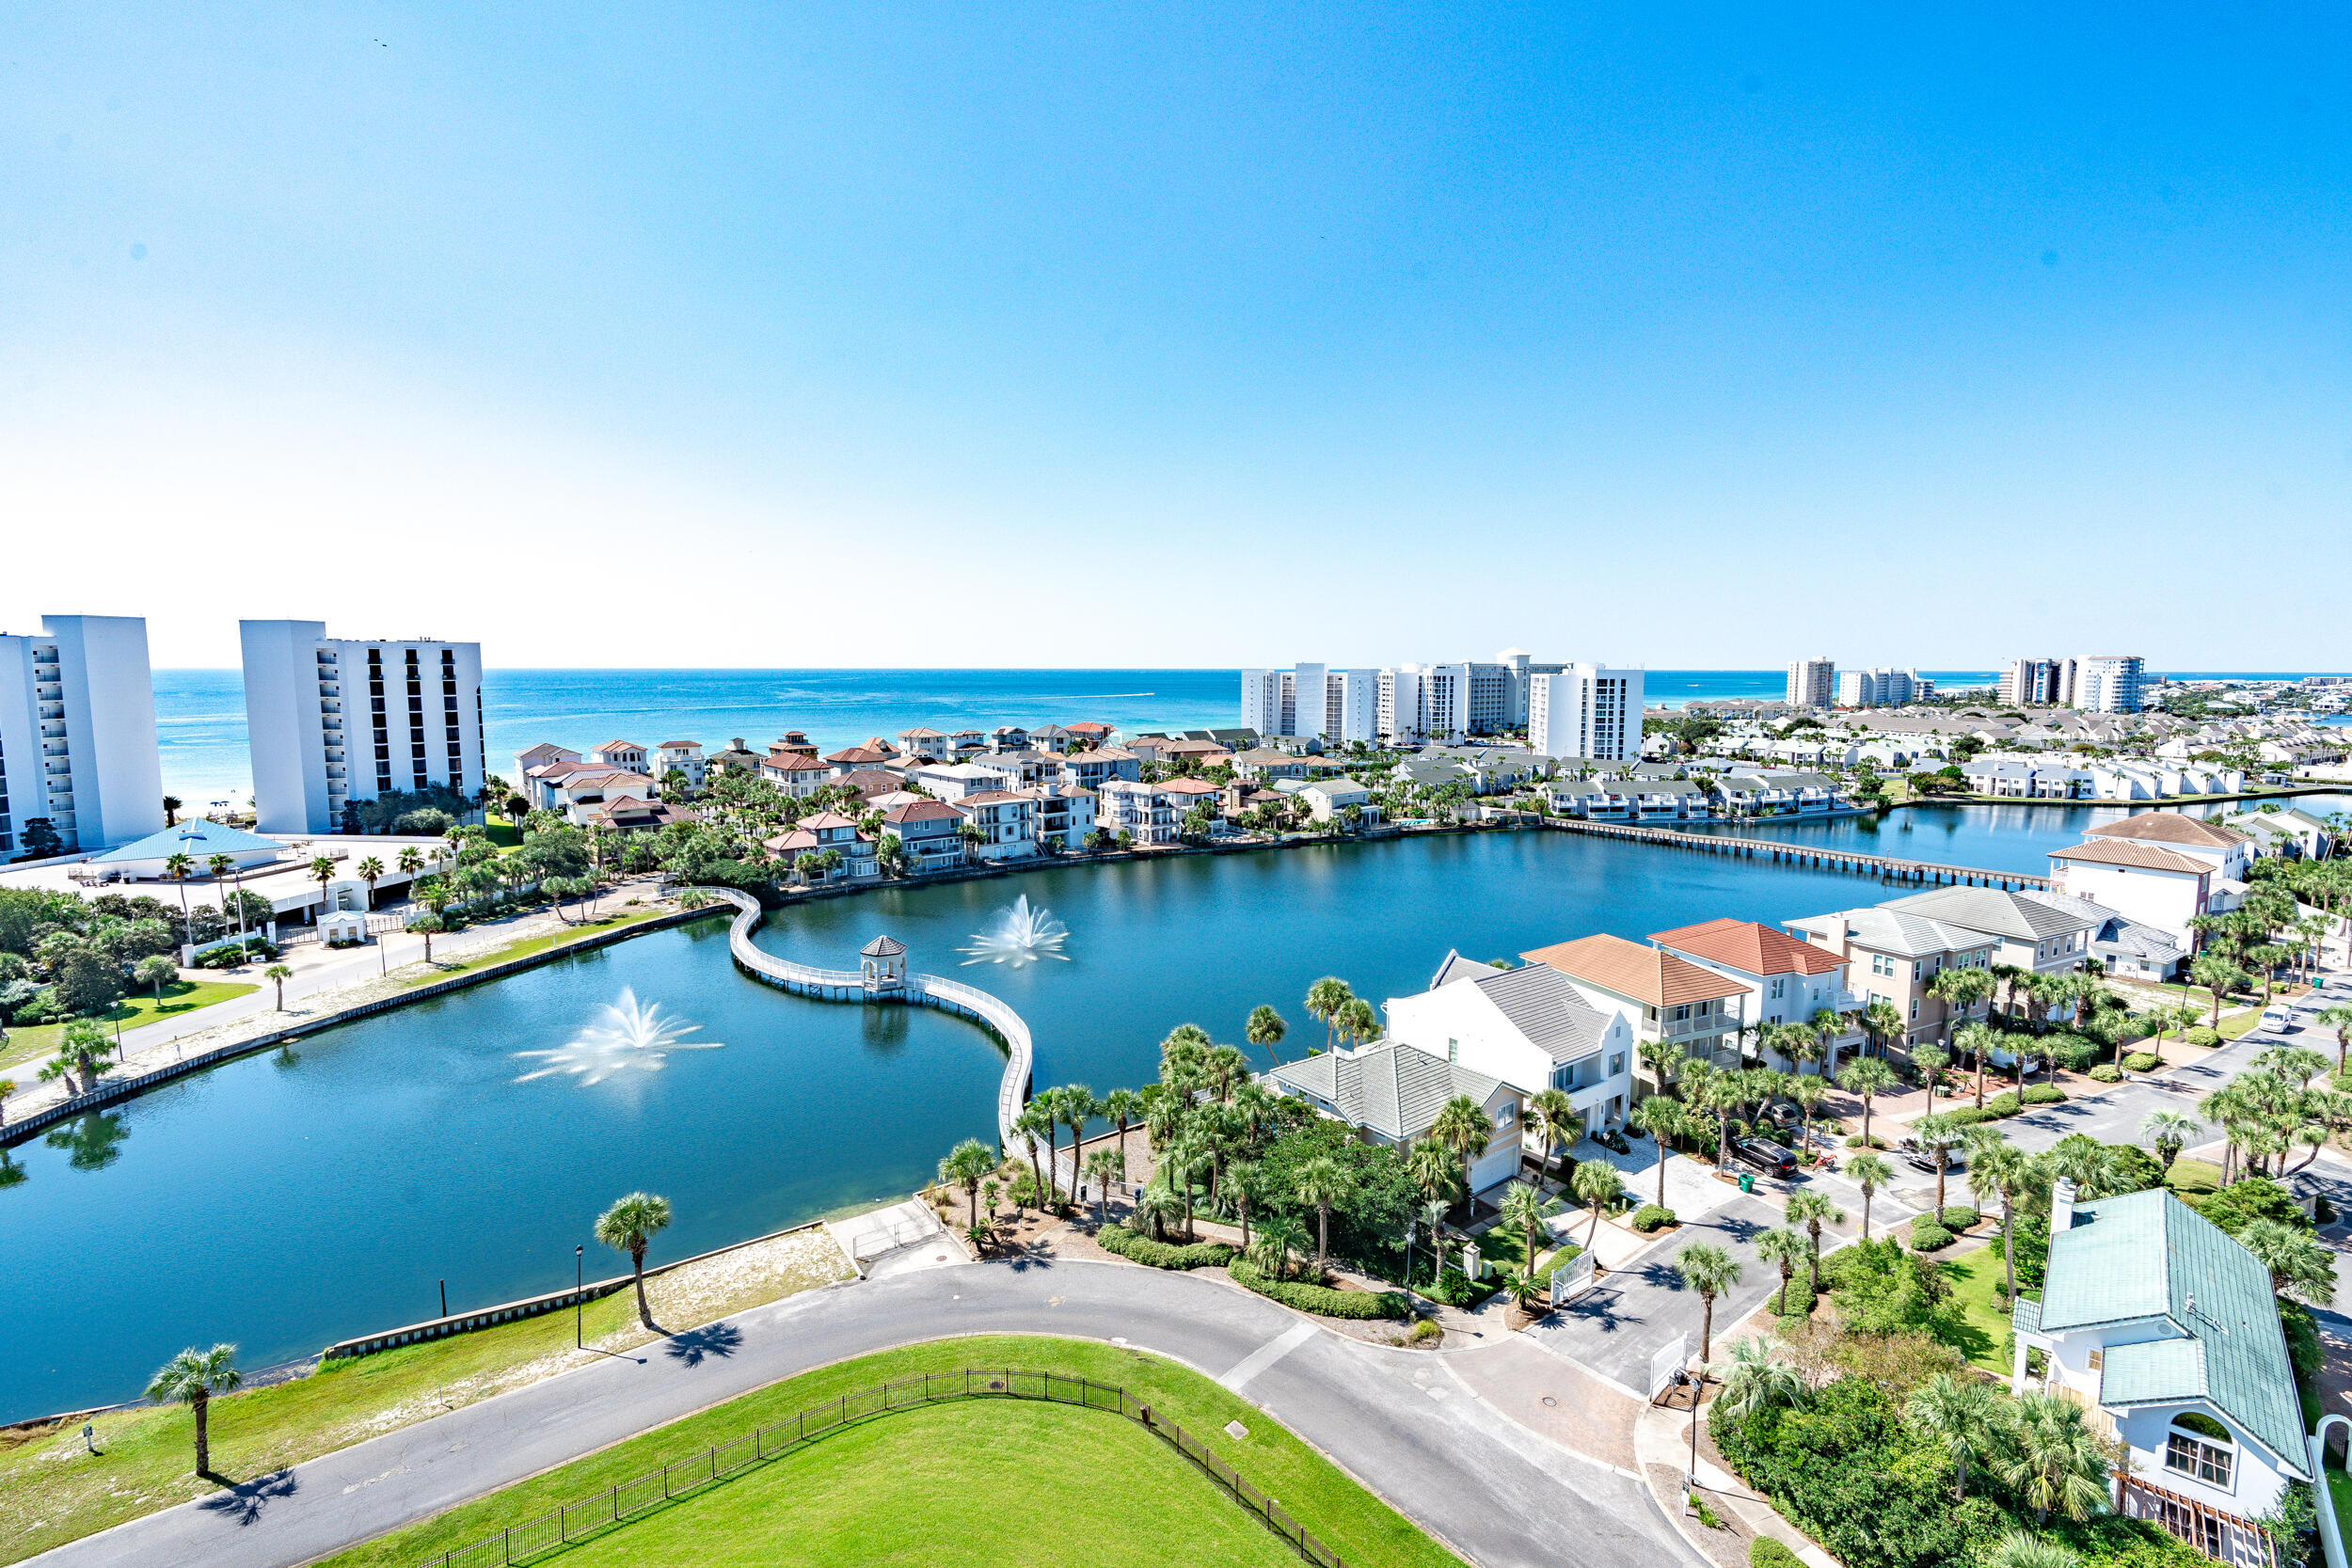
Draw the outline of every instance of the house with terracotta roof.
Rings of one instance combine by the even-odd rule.
[[[1623,1013],[1637,1041],[1664,1040],[1685,1046],[1691,1056],[1733,1069],[1741,1065],[1738,1002],[1746,989],[1731,978],[1659,948],[1646,947],[1613,935],[1598,934],[1524,952],[1519,956],[1530,964],[1543,964],[1563,974],[1592,1006]]]
[[[784,794],[798,799],[809,796],[834,781],[834,769],[812,755],[797,752],[771,752],[759,766],[760,776],[776,786]]]
[[[2086,830],[2086,839],[2113,843],[2132,843],[2169,850],[2206,862],[2219,878],[2242,881],[2255,854],[2249,835],[2226,825],[2177,812],[2147,812]]]
[[[965,816],[952,805],[933,799],[916,798],[892,805],[884,812],[883,833],[898,836],[909,869],[919,874],[961,867],[968,858],[961,832]]]
[[[591,751],[586,759],[589,763],[608,768],[628,770],[650,777],[646,749],[638,743],[623,739],[612,739],[602,743]]]
[[[928,757],[935,761],[952,760],[953,751],[947,734],[924,726],[916,726],[898,733],[897,739],[906,754]]]
[[[691,808],[621,792],[598,802],[581,805],[568,815],[581,826],[617,832],[654,831],[675,823],[696,820],[696,814]]]
[[[589,809],[626,796],[643,801],[652,798],[653,783],[642,772],[583,765],[553,765],[540,770],[539,779],[548,802],[545,809],[560,813],[575,825],[584,826],[590,821]],[[551,771],[555,767],[564,769],[559,777]]]
[[[1389,1037],[1512,1085],[1524,1096],[1553,1087],[1565,1093],[1591,1131],[1622,1123],[1633,1098],[1634,1032],[1624,1009],[1596,1007],[1563,973],[1542,963],[1503,970],[1449,952],[1422,992],[1385,1001]]]
[[[2079,846],[2049,852],[2052,886],[2060,893],[2086,899],[2166,932],[2186,952],[2194,952],[2198,935],[2191,922],[2210,911],[2219,879],[2211,861],[2167,846],[2118,839],[2088,838]]]
[[[661,743],[655,749],[654,776],[657,781],[666,780],[673,771],[684,775],[689,792],[701,790],[706,774],[706,765],[701,743],[693,740],[675,740]]]
[[[532,809],[548,809],[534,794],[531,781],[533,774],[539,768],[558,763],[576,764],[582,760],[578,752],[549,743],[540,743],[516,754],[514,775],[516,792],[522,795]]]
[[[823,759],[838,777],[854,771],[882,769],[897,753],[895,748],[889,748],[873,739],[860,745],[827,754]]]
[[[973,856],[986,863],[1033,858],[1039,852],[1034,829],[1037,798],[1033,792],[997,788],[967,793],[954,803],[980,833],[970,848]]]
[[[1840,1022],[1825,1036],[1818,1071],[1834,1077],[1840,1053],[1861,1042],[1860,1032],[1845,1016],[1859,1009],[1862,1001],[1846,986],[1847,963],[1840,956],[1759,923],[1724,918],[1652,934],[1649,940],[1663,951],[1739,982],[1746,993],[1737,1007],[1742,1024],[1812,1023],[1823,1011],[1837,1015]],[[1764,1053],[1785,1071],[1798,1067],[1788,1056],[1763,1047]]]
[[[854,789],[868,802],[880,796],[898,792],[903,788],[903,782],[896,775],[880,769],[859,768],[835,776],[831,782],[834,784]]]
[[[780,739],[771,743],[770,754],[793,754],[802,755],[813,760],[818,759],[818,747],[806,738],[804,732],[791,729]]]
[[[1788,930],[1847,962],[1850,987],[1866,1007],[1872,1001],[1885,1000],[1903,1021],[1902,1048],[1931,1042],[1947,1044],[1956,1026],[1986,1018],[1992,1004],[1984,1001],[1957,1015],[1929,988],[1948,968],[1988,968],[2000,939],[1984,932],[1946,924],[1925,914],[1902,912],[1890,906],[1858,908],[1788,921]]]
[[[1151,783],[1116,779],[1105,782],[1096,793],[1096,826],[1110,834],[1131,833],[1135,844],[1143,847],[1176,844],[1181,839],[1185,816],[1197,807],[1206,806],[1221,827],[1217,787],[1199,779],[1182,778]]]
[[[1064,727],[1070,735],[1085,744],[1099,746],[1107,745],[1116,733],[1115,727],[1101,722],[1087,721],[1082,721]]]
[[[855,821],[835,812],[824,811],[806,816],[785,833],[766,841],[765,847],[797,870],[798,857],[803,853],[821,854],[829,850],[840,853],[844,863],[835,870],[805,874],[813,882],[836,881],[871,878],[879,874],[874,843],[861,835]]]

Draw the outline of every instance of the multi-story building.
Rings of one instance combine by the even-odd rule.
[[[956,803],[966,818],[978,829],[978,837],[973,842],[972,852],[979,861],[990,862],[1029,858],[1039,853],[1035,836],[1035,792],[994,788],[963,795]]]
[[[701,743],[691,740],[674,740],[662,743],[657,748],[655,759],[655,775],[657,782],[667,779],[673,771],[684,776],[689,792],[700,792],[707,773]]]
[[[1057,782],[1041,783],[1029,791],[1037,798],[1032,813],[1032,831],[1041,847],[1050,843],[1059,849],[1079,850],[1094,827],[1097,798],[1092,791]]]
[[[163,794],[145,624],[139,617],[49,616],[39,634],[0,635],[0,856],[28,853],[27,824],[43,821],[56,836],[56,853],[97,851],[142,838],[164,828]]]
[[[240,630],[258,829],[264,833],[327,832],[343,828],[352,806],[393,793],[445,786],[470,800],[485,787],[480,644],[471,642],[327,639],[324,622],[243,621]]]
[[[2112,713],[2137,713],[2143,709],[2144,659],[2137,656],[2091,656],[2079,661],[2074,699],[2071,705],[2083,712]]]
[[[1890,908],[1865,907],[1787,922],[1788,929],[1846,962],[1850,987],[1865,1004],[1883,999],[1901,1018],[1905,1046],[1948,1041],[1956,1025],[1987,1016],[1991,1002],[1979,1002],[1958,1016],[1931,989],[1937,976],[1949,968],[1988,968],[1999,938]]]
[[[1242,672],[1242,727],[1263,737],[1317,738],[1328,745],[1376,742],[1380,736],[1378,722],[1379,671],[1370,670],[1336,670],[1321,664],[1301,663],[1290,671],[1254,669]]]
[[[1641,753],[1645,672],[1639,668],[1613,668],[1576,662],[1552,673],[1531,673],[1528,683],[1529,746],[1532,751],[1551,757],[1580,757],[1607,762],[1638,763]]]
[[[1825,656],[1818,658],[1802,659],[1788,665],[1785,701],[1788,705],[1810,708],[1827,708],[1833,705],[1835,696],[1836,668],[1834,660]]]
[[[2070,658],[2019,658],[2011,661],[2003,671],[1998,689],[1999,702],[2008,706],[2072,706],[2074,700],[2079,661]]]
[[[1551,1087],[1565,1092],[1590,1130],[1621,1124],[1632,1096],[1634,1031],[1622,1009],[1596,1006],[1560,972],[1541,963],[1504,971],[1450,952],[1424,992],[1385,1001],[1389,1037],[1448,1064],[1467,1068],[1534,1093]]]
[[[1295,719],[1295,678],[1292,671],[1259,668],[1241,671],[1241,725],[1265,735],[1290,735]]]
[[[1602,1011],[1622,1013],[1636,1041],[1665,1040],[1683,1045],[1692,1057],[1733,1069],[1740,1065],[1740,1022],[1735,1001],[1746,989],[1738,981],[1660,949],[1645,947],[1613,935],[1599,934],[1521,953],[1527,963],[1545,965],[1563,974],[1587,1003]]]
[[[1836,706],[1852,708],[1906,705],[1919,694],[1923,684],[1915,670],[1876,669],[1839,672],[1836,678]]]
[[[919,798],[896,803],[885,810],[882,833],[898,837],[909,870],[919,873],[953,868],[965,863],[966,853],[960,831],[965,817],[955,807],[934,800]]]
[[[1204,806],[1213,814],[1216,811],[1217,787],[1203,781],[1179,777],[1152,784],[1116,779],[1104,783],[1097,791],[1096,826],[1109,834],[1129,833],[1136,846],[1174,845],[1182,836],[1184,816],[1195,808]]]
[[[1746,994],[1738,1005],[1741,1025],[1810,1024],[1823,1012],[1840,1015],[1841,1022],[1824,1041],[1819,1071],[1835,1076],[1839,1052],[1857,1036],[1843,1018],[1859,1006],[1859,998],[1846,987],[1847,960],[1834,953],[1761,924],[1724,918],[1653,934],[1649,940],[1663,951],[1740,982]],[[1779,1064],[1784,1069],[1797,1065],[1783,1058]]]

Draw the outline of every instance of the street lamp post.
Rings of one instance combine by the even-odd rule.
[[[584,1348],[584,1244],[576,1244],[576,1348]]]

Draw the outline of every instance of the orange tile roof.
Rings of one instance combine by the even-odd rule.
[[[1650,935],[1652,942],[1751,974],[1827,974],[1841,966],[1842,960],[1832,953],[1761,924],[1724,918]]]
[[[2049,853],[2053,861],[2077,862],[2192,874],[2210,874],[2215,870],[2213,864],[2171,850],[2127,841],[2093,842]]]
[[[2178,813],[2150,812],[2086,830],[2089,835],[2106,838],[2180,844],[2210,848],[2228,848],[2249,841],[2249,835],[2234,830]]]
[[[1740,983],[1664,952],[1612,935],[1600,934],[1524,952],[1519,956],[1529,962],[1545,964],[1568,975],[1652,1006],[1674,1006],[1742,994],[1746,988]]]

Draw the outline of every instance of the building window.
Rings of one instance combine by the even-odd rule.
[[[2175,1418],[2168,1436],[2165,1463],[2167,1468],[2224,1491],[2231,1488],[2233,1450],[2227,1429],[2212,1418],[2192,1412]]]
[[[1915,996],[1910,1001],[1910,1020],[1915,1022],[1918,1015],[1919,1004],[1918,998]]]
[[[1458,1039],[1450,1037],[1448,1041],[1448,1063],[1458,1063]]]

